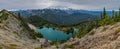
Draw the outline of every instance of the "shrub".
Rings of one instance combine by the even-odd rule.
[[[57,42],[53,41],[49,43],[51,44],[49,45],[53,45]]]
[[[3,12],[2,16],[0,16],[1,21],[2,20],[6,20],[8,18],[8,14],[4,13]]]
[[[1,23],[2,23],[1,19],[0,22]]]
[[[65,48],[73,48],[73,44],[69,45],[66,44],[64,47]]]
[[[93,31],[89,33],[91,34],[89,35],[94,35],[95,33],[95,31]]]
[[[56,48],[59,48],[59,43],[57,41],[55,44]]]

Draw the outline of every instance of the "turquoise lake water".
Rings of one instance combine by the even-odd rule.
[[[38,29],[37,28],[37,32],[38,32],[43,35],[43,37],[47,39],[48,40],[56,41],[57,40],[65,40],[70,37],[78,31],[79,30],[75,29],[74,30],[72,35],[72,32],[68,34],[65,33],[61,31],[57,30],[56,30],[52,28],[42,27],[44,28]]]

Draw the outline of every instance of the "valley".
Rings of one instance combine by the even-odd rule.
[[[0,49],[120,49],[120,0],[0,0]]]
[[[114,46],[112,47],[112,43],[116,46],[115,49],[120,48],[118,47],[119,43],[119,32],[120,13],[120,9],[117,13],[114,11],[112,11],[112,17],[108,15],[106,9],[104,8],[100,17],[99,18],[89,14],[85,14],[75,13],[69,14],[63,11],[61,12],[64,16],[64,12],[66,14],[63,18],[63,16],[56,16],[58,13],[56,14],[52,14],[57,12],[53,10],[55,10],[56,9],[50,10],[44,10],[50,13],[43,13],[40,15],[35,14],[34,16],[33,14],[30,16],[23,16],[23,14],[18,12],[18,13],[5,10],[0,11],[0,46],[1,49],[69,49],[79,49],[79,48],[83,49],[87,49],[91,48],[95,49],[100,48],[100,49],[104,48],[109,49],[109,48],[113,48],[114,49]],[[98,43],[99,39],[101,42]],[[38,12],[39,14],[42,12]],[[105,46],[101,46],[101,44],[103,45]],[[118,42],[117,43],[117,44],[114,43]],[[106,46],[107,44],[109,46]],[[36,10],[35,12],[37,13]],[[66,23],[61,23],[64,22]],[[28,12],[27,14],[29,14]],[[104,45],[105,43],[106,45]],[[48,16],[49,15],[51,16]],[[62,18],[59,18],[60,17]],[[62,20],[63,19],[65,20]],[[85,20],[82,20],[83,19]],[[72,21],[73,20],[75,21]],[[70,25],[67,25],[68,24]],[[92,42],[93,41],[95,42]],[[109,41],[111,42],[108,42]],[[109,43],[111,44],[108,44]],[[92,45],[94,46],[91,46]]]

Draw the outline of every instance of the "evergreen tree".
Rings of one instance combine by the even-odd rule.
[[[18,16],[18,17],[21,21],[22,20],[21,13],[19,11]]]
[[[99,20],[97,16],[95,24],[96,28],[99,26]]]
[[[119,9],[118,15],[120,18],[120,7]]]
[[[116,12],[115,16],[116,16],[115,20],[116,22],[120,21],[120,7],[118,12]]]
[[[101,19],[103,19],[103,16],[102,11],[100,17],[101,15]]]
[[[18,16],[21,16],[20,12],[19,11]]]
[[[112,11],[112,17],[114,20],[115,17],[115,13],[113,9]]]
[[[105,19],[107,17],[107,13],[105,7],[103,9],[102,15],[102,19]]]

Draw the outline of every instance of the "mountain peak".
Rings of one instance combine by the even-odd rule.
[[[64,7],[66,6],[51,6],[44,9],[58,9],[65,10],[69,10],[73,8]]]

